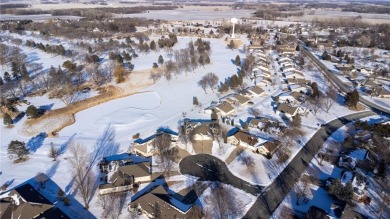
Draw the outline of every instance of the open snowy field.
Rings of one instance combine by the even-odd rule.
[[[109,133],[109,141],[113,148],[120,152],[127,151],[135,133],[140,133],[143,138],[153,133],[160,126],[168,127],[175,130],[178,122],[182,117],[182,113],[186,112],[188,118],[207,118],[211,116],[201,113],[201,109],[192,107],[192,97],[196,95],[205,108],[213,100],[218,100],[218,95],[207,89],[207,95],[196,83],[205,73],[214,72],[221,80],[236,73],[236,69],[230,60],[240,53],[236,50],[228,49],[224,41],[217,39],[210,39],[212,47],[211,64],[197,69],[193,72],[175,77],[170,81],[162,79],[154,85],[147,88],[141,93],[108,102],[77,113],[75,123],[61,130],[56,138],[49,138],[43,133],[31,138],[22,135],[19,131],[24,123],[26,116],[17,122],[12,129],[1,125],[1,150],[0,154],[1,164],[1,184],[7,181],[12,181],[11,187],[17,185],[41,172],[47,173],[65,192],[70,192],[73,183],[66,159],[67,142],[71,140],[77,141],[85,145],[91,150],[97,142],[108,134],[104,131],[109,127],[113,131]],[[16,140],[25,141],[31,152],[27,161],[20,164],[14,164],[12,160],[8,159],[7,148],[10,141]],[[51,142],[61,149],[63,153],[55,163],[47,156]],[[156,62],[145,56],[140,59],[151,63]],[[190,39],[179,39],[180,43],[186,44]],[[47,101],[36,97],[36,103]],[[51,99],[47,104],[55,102]],[[91,206],[92,211],[95,208]]]

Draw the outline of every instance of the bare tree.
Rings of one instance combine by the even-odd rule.
[[[316,97],[310,97],[307,102],[308,104],[309,109],[316,115],[319,110],[321,107],[322,101],[320,101],[319,97],[315,96]]]
[[[205,213],[207,218],[235,218],[242,217],[242,210],[243,206],[240,200],[235,196],[224,186],[220,182],[215,182],[210,185],[212,193],[205,198],[205,202],[206,202],[208,207]]]
[[[62,90],[62,96],[60,98],[63,103],[68,106],[69,105],[77,101],[79,97],[79,93],[71,86],[65,86]]]
[[[218,83],[219,79],[217,75],[214,73],[210,72],[206,74],[205,77],[206,77],[208,86],[210,87],[213,92],[214,92],[214,89],[215,87]]]
[[[261,110],[258,108],[250,107],[248,110],[248,112],[249,114],[255,116],[253,117],[257,117],[261,116]]]
[[[76,142],[72,142],[72,144],[69,149],[70,155],[68,160],[70,165],[70,170],[74,177],[74,182],[79,194],[83,200],[85,209],[89,209],[89,201],[93,194],[95,182],[96,182],[96,177],[91,169],[89,164],[90,158],[90,154],[87,150],[85,146],[81,144]]]
[[[332,106],[333,106],[334,102],[330,97],[325,97],[321,98],[321,105],[324,106],[325,113],[326,112],[328,113]]]
[[[203,89],[206,94],[207,94],[206,89],[208,84],[207,79],[204,75],[201,79],[201,80],[198,81],[198,85]]]
[[[150,77],[148,78],[152,79],[154,84],[158,81],[156,80],[159,80],[161,77],[162,76],[160,72],[153,72],[153,70],[150,74]]]
[[[43,173],[42,172],[38,172],[35,178],[35,180],[38,184],[38,189],[43,189],[46,183],[49,179],[48,176],[47,176]]]
[[[294,190],[295,188],[296,198],[297,196],[296,203],[298,206],[299,204],[299,202],[302,197],[306,197],[308,195],[309,189],[309,184],[310,180],[308,175],[303,175],[300,179],[296,184]]]
[[[169,175],[169,172],[172,170],[175,163],[175,160],[178,156],[178,150],[176,146],[171,146],[171,142],[172,142],[170,134],[166,133],[162,133],[155,137],[155,138],[152,143],[152,145],[156,153],[157,159],[158,157],[157,162],[163,170],[165,173]]]
[[[244,153],[242,148],[242,150],[237,151],[238,157],[238,161],[239,161],[244,165],[252,172],[253,172],[255,167],[255,163],[253,157],[248,154]]]

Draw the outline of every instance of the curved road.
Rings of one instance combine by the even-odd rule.
[[[330,135],[338,129],[351,121],[374,115],[374,112],[369,111],[356,113],[332,120],[318,130],[308,142],[303,147],[274,181],[272,184],[265,188],[260,186],[253,185],[237,177],[230,172],[225,163],[212,155],[202,154],[187,157],[182,160],[179,165],[181,174],[188,174],[200,177],[200,180],[207,181],[220,181],[224,183],[230,184],[236,187],[254,195],[259,195],[256,201],[244,217],[245,218],[269,218],[291,189],[294,184],[299,178],[308,165]]]

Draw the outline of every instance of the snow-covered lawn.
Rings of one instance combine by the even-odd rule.
[[[224,200],[227,201],[232,201],[235,206],[239,211],[234,213],[236,213],[235,218],[242,218],[246,213],[252,206],[256,200],[256,196],[252,195],[227,184],[220,184],[229,192],[228,196],[235,200]],[[201,205],[204,209],[204,212],[211,212],[218,211],[217,207],[214,204],[216,203],[210,203],[211,198],[208,197],[215,195],[214,194],[212,187],[213,186],[209,186],[203,193],[199,198]],[[209,213],[213,216],[215,214]]]

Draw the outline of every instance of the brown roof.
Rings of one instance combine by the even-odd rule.
[[[265,91],[263,89],[258,86],[252,86],[254,87],[250,88],[250,90],[259,95],[263,93]]]
[[[151,174],[150,171],[150,162],[143,162],[131,165],[119,166],[118,171],[119,171],[127,175],[130,175],[135,177],[139,177],[148,176]]]
[[[279,111],[283,113],[288,113],[286,114],[294,115],[294,114],[297,110],[299,108],[295,107],[292,107],[285,103],[281,103],[277,108],[277,111]]]
[[[281,142],[276,140],[272,142],[268,141],[263,144],[264,147],[272,154],[276,151],[281,144]]]
[[[259,140],[255,137],[245,132],[239,131],[233,135],[235,138],[242,142],[244,142],[248,144],[249,145],[254,146],[258,141]]]
[[[151,191],[147,193],[132,201],[132,204],[137,204],[145,211],[154,216],[154,212],[156,212],[155,206],[158,204],[160,212],[159,218],[189,218],[190,212],[194,209],[192,204],[187,204],[185,209],[181,209],[179,210],[178,206],[174,206],[173,201],[175,198],[168,194],[166,189],[161,184]],[[180,202],[179,200],[175,200],[174,202]]]
[[[263,123],[268,123],[269,121],[268,119],[264,118],[256,119],[258,118],[253,118],[250,120],[250,124],[257,126],[260,122]]]
[[[233,111],[234,109],[233,107],[230,103],[224,102],[217,106],[217,108],[221,111],[222,111],[226,113],[229,113]]]
[[[235,97],[233,98],[237,99],[240,104],[244,104],[250,101],[250,99],[241,95],[237,94],[233,96]]]

